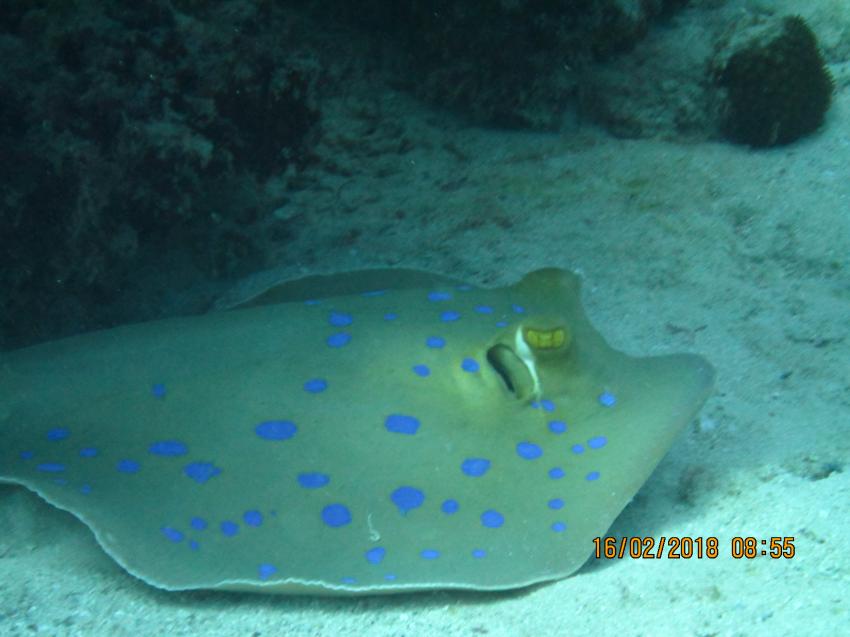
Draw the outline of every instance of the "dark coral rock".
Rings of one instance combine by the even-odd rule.
[[[797,16],[783,19],[781,32],[767,41],[753,41],[732,55],[718,76],[719,84],[728,90],[728,107],[724,127],[729,139],[756,147],[765,147],[790,143],[816,130],[822,123],[830,104],[834,83],[818,48],[815,36],[803,19]]]

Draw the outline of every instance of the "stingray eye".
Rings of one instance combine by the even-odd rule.
[[[526,399],[532,396],[535,390],[535,381],[532,373],[522,358],[515,353],[511,348],[503,344],[498,344],[488,349],[486,357],[489,364],[500,377],[508,390],[518,399]]]
[[[571,338],[565,327],[559,327],[547,330],[542,330],[529,327],[523,328],[523,339],[530,348],[537,351],[558,349],[569,345]]]

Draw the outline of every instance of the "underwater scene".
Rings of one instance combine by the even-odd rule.
[[[841,636],[850,624],[850,171],[850,5],[844,0],[469,0],[257,0],[7,1],[0,12],[0,517],[0,635],[370,636]]]

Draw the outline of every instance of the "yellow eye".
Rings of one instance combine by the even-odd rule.
[[[566,330],[560,327],[549,330],[541,330],[530,328],[525,328],[524,333],[524,339],[528,346],[536,350],[547,350],[561,348],[567,340]]]

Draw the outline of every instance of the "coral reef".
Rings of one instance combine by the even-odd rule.
[[[287,34],[295,27],[291,19],[268,3],[223,3],[212,9],[200,3],[194,14],[174,12],[167,3],[14,3],[0,22],[0,50],[6,63],[0,75],[0,163],[5,167],[0,176],[3,267],[0,273],[0,347],[127,319],[120,307],[122,292],[155,264],[172,259],[182,271],[210,277],[240,274],[262,265],[255,238],[257,225],[270,223],[260,214],[280,204],[262,189],[267,179],[306,162],[319,113],[314,99],[318,70],[288,44]],[[136,308],[133,319],[156,311]]]

